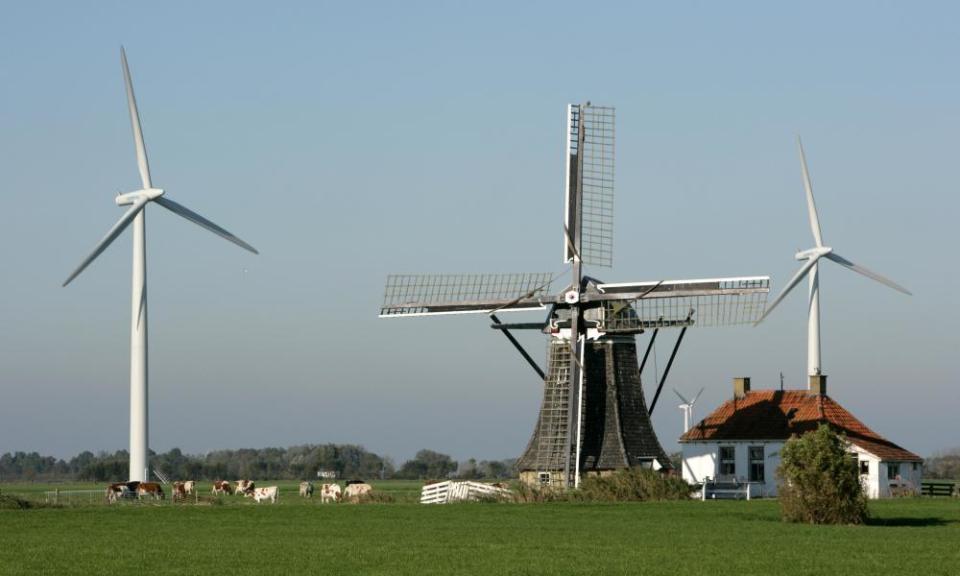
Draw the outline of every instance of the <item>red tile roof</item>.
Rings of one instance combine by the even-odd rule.
[[[744,397],[730,399],[680,437],[680,442],[736,440],[785,440],[796,434],[801,434],[817,428],[821,423],[826,423],[839,432],[843,432],[852,443],[883,460],[904,461],[922,461],[920,457],[877,434],[828,396],[813,394],[804,390],[758,390],[747,392]]]

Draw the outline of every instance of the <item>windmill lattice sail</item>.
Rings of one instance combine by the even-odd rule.
[[[617,308],[622,306],[622,300],[606,301],[604,308],[604,329],[609,332],[688,326],[710,327],[754,324],[763,314],[769,293],[770,282],[768,277],[746,277],[742,278],[729,278],[612,284],[599,284],[596,289],[606,296],[635,296],[630,302],[634,310],[633,314],[615,314]]]
[[[391,275],[387,278],[383,304],[380,310],[380,317],[475,313],[488,313],[500,309],[507,311],[545,309],[543,296],[548,294],[552,280],[550,273],[508,273],[504,274],[455,274]]]
[[[587,105],[568,105],[567,160],[567,177],[565,211],[565,228],[569,237],[564,239],[565,261],[570,262],[578,255],[584,264],[612,267],[613,249],[615,143],[615,108]]]

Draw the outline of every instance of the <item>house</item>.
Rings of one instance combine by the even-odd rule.
[[[810,376],[810,390],[750,390],[750,378],[734,378],[734,396],[681,436],[683,479],[696,485],[707,479],[723,482],[732,481],[750,483],[751,496],[776,496],[777,489],[776,471],[780,462],[780,450],[789,438],[815,429],[821,424],[828,424],[836,431],[846,435],[851,456],[856,462],[867,496],[873,499],[919,491],[922,475],[922,458],[877,434],[826,394],[826,376]]]

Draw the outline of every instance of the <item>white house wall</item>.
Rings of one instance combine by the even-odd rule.
[[[920,490],[922,478],[922,467],[920,463],[906,462],[880,462],[878,478],[879,490],[880,497],[888,497],[893,496],[893,490],[902,490],[916,493]],[[888,480],[888,465],[899,463],[899,478]]]
[[[684,481],[695,484],[700,483],[706,478],[716,479],[719,472],[719,446],[733,446],[735,450],[735,477],[738,481],[746,483],[749,477],[748,447],[764,446],[764,482],[754,489],[753,494],[764,497],[776,497],[777,489],[776,471],[780,463],[780,451],[783,445],[783,441],[775,441],[733,441],[720,443],[708,442],[691,442],[682,444],[682,469]]]
[[[682,443],[682,478],[690,484],[698,484],[707,479],[717,479],[719,472],[719,446],[733,446],[735,450],[735,478],[741,482],[747,482],[749,477],[748,448],[752,446],[763,446],[765,460],[764,481],[759,487],[759,495],[754,488],[753,494],[765,497],[776,497],[778,480],[776,471],[780,464],[780,452],[783,446],[783,441],[731,441],[722,443],[712,442],[692,442]],[[900,462],[900,478],[896,480],[888,480],[888,464],[872,454],[855,445],[851,445],[849,449],[857,454],[858,460],[868,462],[869,474],[860,476],[867,496],[872,499],[891,497],[891,489],[906,489],[916,491],[920,489],[922,478],[922,467],[918,462],[915,467],[913,462]]]
[[[867,461],[870,472],[866,475],[861,475],[860,479],[868,498],[875,499],[881,497],[880,480],[879,482],[881,463],[879,458],[855,445],[851,445],[851,449],[856,453],[859,461]],[[885,467],[882,474],[886,474]]]

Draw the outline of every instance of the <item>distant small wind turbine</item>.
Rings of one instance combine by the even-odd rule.
[[[700,390],[692,400],[688,400],[675,389],[677,388],[673,388],[674,393],[684,402],[677,407],[683,411],[684,421],[684,434],[688,431],[693,420],[692,416],[693,414],[693,408],[700,395],[701,395],[705,388],[702,387]]]
[[[809,274],[808,361],[808,376],[822,375],[821,368],[820,321],[818,261],[824,257],[846,268],[872,279],[907,295],[912,295],[907,289],[887,278],[856,264],[834,252],[832,247],[824,246],[802,143],[798,136],[798,145],[808,209],[808,216],[816,247],[796,252],[795,259],[807,261],[789,281],[781,293],[766,310],[755,325],[760,323],[802,279],[805,275]]]
[[[132,205],[128,210],[65,281],[62,286],[67,285],[89,265],[133,222],[133,265],[131,338],[130,457],[129,472],[130,480],[144,481],[149,479],[148,460],[147,357],[147,305],[145,227],[145,208],[148,203],[153,202],[257,255],[257,250],[231,233],[196,213],[164,196],[164,190],[152,186],[146,151],[133,89],[125,53],[121,46],[121,59],[129,111],[135,143],[138,166],[142,184],[142,189],[118,195],[115,200],[119,206]]]

